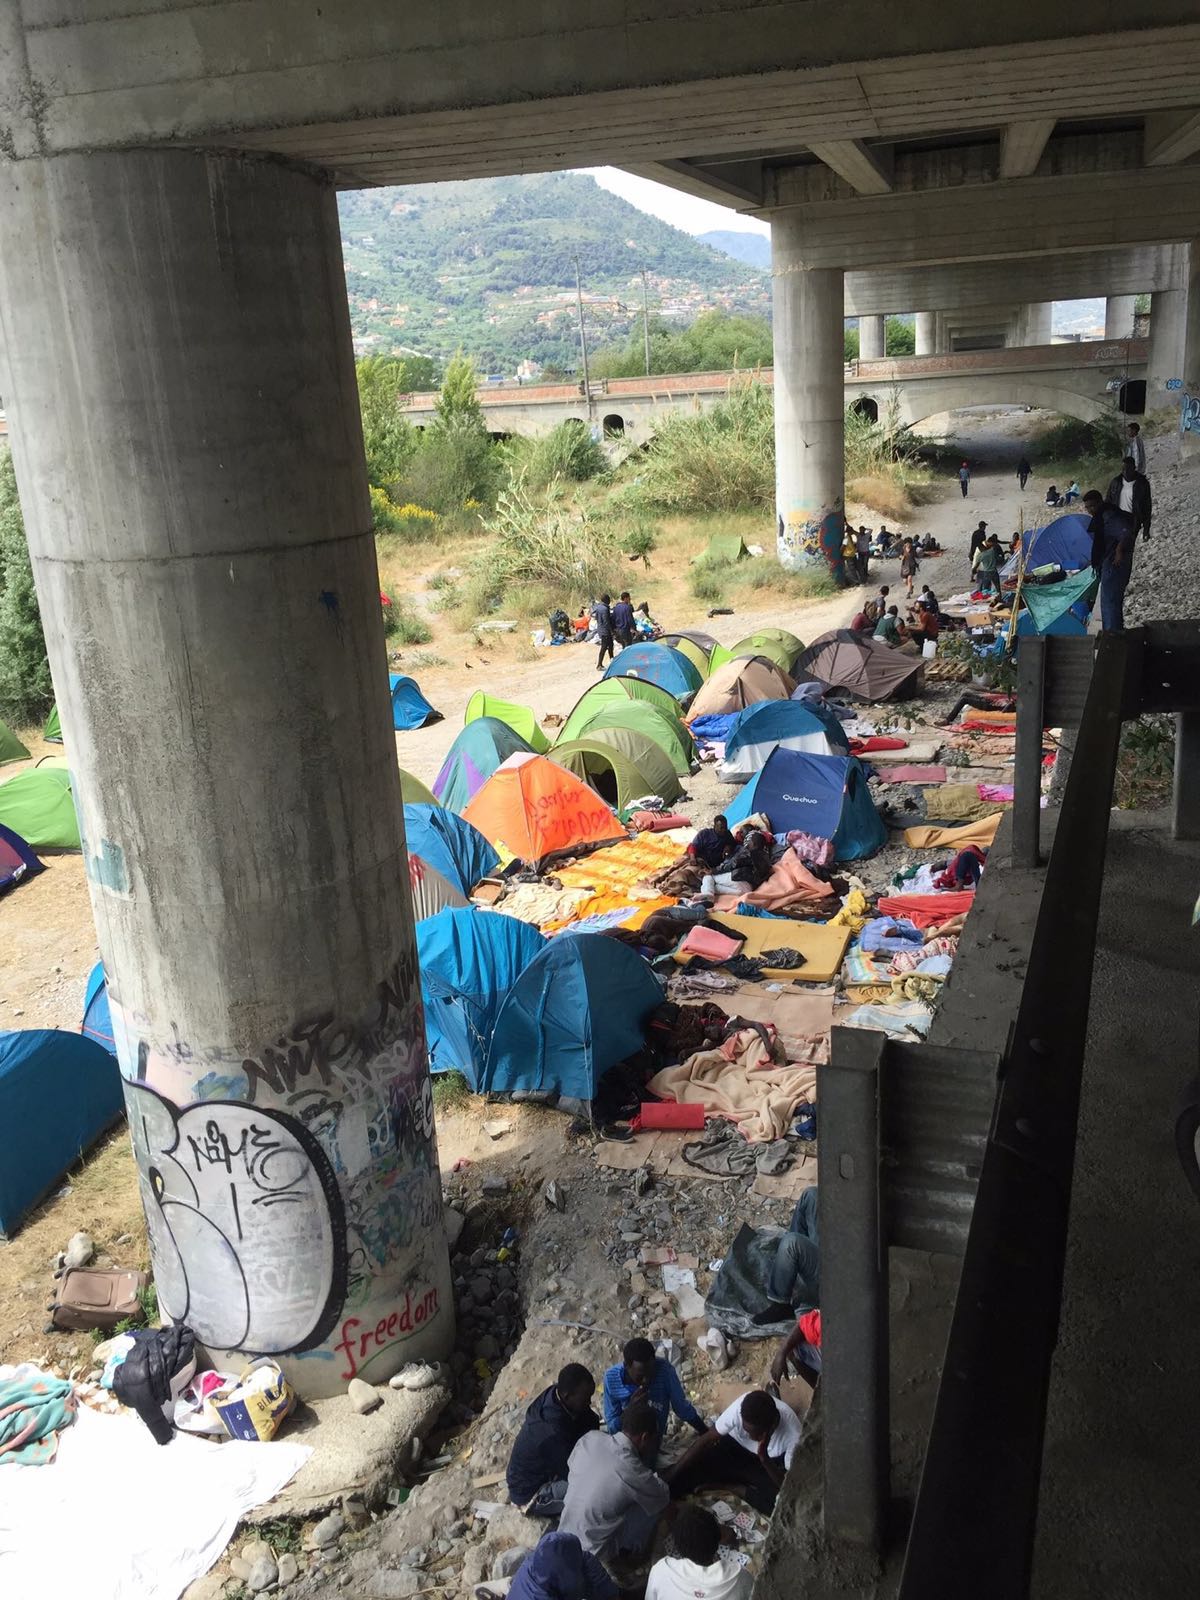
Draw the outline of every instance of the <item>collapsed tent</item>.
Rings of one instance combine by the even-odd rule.
[[[527,747],[536,753],[546,753],[550,747],[550,741],[541,728],[531,708],[491,696],[480,690],[473,693],[467,703],[464,714],[464,725],[483,717],[490,717],[502,721],[521,737]]]
[[[625,838],[627,832],[604,802],[576,776],[545,756],[518,754],[508,758],[485,783],[462,813],[501,852],[534,865],[557,853]]]
[[[437,799],[423,782],[401,767],[399,772],[402,802],[405,805],[415,804],[438,805]]]
[[[762,656],[772,661],[785,672],[790,673],[798,656],[804,651],[803,641],[787,630],[778,628],[763,628],[754,632],[732,647],[732,656],[737,657]]]
[[[865,773],[857,759],[849,756],[822,756],[781,748],[771,752],[762,768],[723,812],[731,827],[758,812],[766,815],[776,836],[797,831],[832,841],[836,860],[851,861],[871,856],[887,842],[887,831],[871,797]]]
[[[407,804],[403,807],[407,849],[432,865],[465,896],[498,866],[499,858],[494,848],[480,832],[464,819],[441,805]]]
[[[589,785],[610,805],[624,811],[633,801],[655,795],[668,805],[682,792],[674,766],[662,748],[647,736],[630,727],[591,728],[585,737],[554,746],[552,759]]]
[[[414,679],[405,675],[389,674],[394,730],[411,730],[420,728],[442,720],[442,713],[436,711],[423,695]]]
[[[849,754],[849,742],[835,721],[836,732],[807,702],[789,700],[761,701],[737,715],[725,740],[724,757],[717,774],[724,782],[743,782],[763,768],[772,750],[779,747],[819,755]]]
[[[676,715],[666,713],[651,703],[638,700],[623,700],[618,703],[600,703],[595,711],[576,731],[572,738],[591,738],[593,730],[629,728],[649,738],[663,750],[680,776],[689,775],[695,758],[695,744],[689,731]],[[572,741],[560,739],[552,753],[556,758],[558,747]]]
[[[0,1164],[0,1235],[10,1234],[80,1155],[117,1119],[123,1108],[121,1080],[114,1057],[90,1039],[66,1031],[34,1029],[0,1033],[0,1123],[7,1131],[4,1160]]]
[[[677,700],[670,692],[641,678],[627,677],[605,677],[588,688],[575,704],[558,733],[558,742],[565,742],[579,736],[594,713],[602,707],[622,704],[628,700],[644,701],[656,707],[673,719],[678,719],[680,707]]]
[[[32,848],[78,850],[82,848],[78,822],[71,793],[70,773],[64,767],[40,767],[26,770],[0,784],[0,823],[16,832]]]
[[[629,646],[621,650],[605,671],[604,677],[631,677],[651,682],[671,693],[677,700],[685,697],[699,688],[703,680],[697,667],[681,653],[657,642]]]
[[[460,1071],[475,1090],[483,1076],[498,1013],[519,976],[547,943],[539,930],[517,918],[468,908],[441,912],[418,926],[416,936],[424,1006],[426,1038],[432,1072]]]
[[[514,753],[533,753],[529,743],[506,722],[492,716],[481,716],[467,723],[454,740],[434,781],[433,792],[443,805],[456,812],[461,810],[502,762]]]
[[[97,962],[90,973],[85,992],[83,1016],[79,1032],[115,1056],[116,1048],[105,974],[102,963]]]
[[[45,869],[25,839],[11,828],[0,824],[0,894]]]
[[[738,712],[759,701],[787,699],[795,686],[787,674],[772,661],[757,656],[733,658],[714,670],[691,704],[687,719],[690,723],[700,716],[723,715]]]
[[[733,562],[747,557],[751,554],[742,535],[735,532],[713,533],[700,560],[702,563]]]
[[[63,742],[63,738],[58,710],[56,703],[52,708],[43,730],[43,738],[48,742]]]
[[[448,908],[462,908],[468,905],[467,898],[455,884],[435,867],[410,849],[408,853],[409,882],[415,920],[418,924]]]
[[[827,688],[842,689],[854,698],[870,701],[880,701],[893,696],[915,694],[923,682],[923,660],[848,629],[841,629],[822,635],[802,653],[796,664],[796,677],[817,682]]]
[[[1021,597],[1024,607],[1017,620],[1017,637],[1031,634],[1086,636],[1087,624],[1094,602],[1099,579],[1089,565],[1079,572],[1055,583],[1022,586]]]
[[[555,1093],[581,1101],[591,1101],[604,1072],[643,1047],[645,1023],[662,1000],[662,989],[645,961],[626,945],[599,934],[565,932],[549,943],[522,972],[502,1006],[493,1034],[482,1088],[487,1092]]]
[[[4,722],[0,720],[0,764],[28,758],[31,753]]]

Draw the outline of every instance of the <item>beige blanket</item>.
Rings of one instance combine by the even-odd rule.
[[[750,1142],[768,1142],[785,1135],[797,1104],[816,1099],[816,1067],[781,1065],[773,1060],[757,1030],[748,1029],[731,1036],[719,1048],[698,1052],[677,1066],[661,1071],[650,1080],[648,1090],[659,1098],[683,1104],[702,1104],[711,1115],[722,1116],[736,1123]]]

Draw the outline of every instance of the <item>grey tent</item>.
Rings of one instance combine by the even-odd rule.
[[[797,682],[816,682],[830,689],[841,689],[853,698],[868,701],[879,701],[894,697],[903,697],[917,692],[924,682],[923,661],[852,630],[844,629],[822,635],[801,654],[794,669]]]

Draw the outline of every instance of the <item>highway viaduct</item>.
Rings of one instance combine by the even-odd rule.
[[[452,1312],[374,553],[334,191],[342,188],[615,164],[769,219],[772,228],[779,551],[791,563],[840,547],[843,514],[843,314],[917,309],[921,352],[934,354],[970,306],[1045,305],[1087,255],[1122,327],[1120,298],[1150,288],[1162,365],[1148,360],[1153,407],[1182,379],[1185,449],[1200,387],[1200,20],[1173,0],[947,7],[942,0],[593,0],[583,7],[445,0],[434,8],[375,0],[325,7],[279,0],[0,0],[0,380],[74,788],[163,1310],[187,1318],[210,1350],[276,1354],[304,1394],[324,1395],[449,1348]],[[1166,250],[1176,265],[1165,282],[1111,260]],[[1046,314],[1032,311],[1023,342],[1038,345]]]

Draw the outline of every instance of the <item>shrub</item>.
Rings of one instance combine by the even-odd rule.
[[[393,601],[391,605],[384,608],[384,627],[386,636],[401,645],[421,645],[431,642],[433,635],[430,626],[422,616],[410,606],[402,602]]]
[[[0,716],[20,727],[41,722],[50,710],[54,698],[41,619],[10,450],[0,452]]]
[[[641,486],[648,501],[679,512],[733,511],[773,505],[775,492],[772,396],[760,383],[740,381],[732,383],[725,400],[698,414],[671,413],[651,439],[641,465]]]
[[[530,442],[523,468],[526,483],[533,489],[545,488],[556,479],[566,482],[582,482],[600,475],[607,469],[607,460],[601,447],[592,437],[586,425],[577,419],[567,419],[542,438]]]
[[[689,576],[689,586],[694,597],[709,604],[719,604],[724,598],[727,584],[733,575],[733,566],[729,562],[701,560],[692,566]]]
[[[465,512],[473,517],[477,509],[493,502],[503,466],[498,451],[486,431],[468,420],[454,420],[425,429],[403,476],[392,487],[392,499],[446,516],[460,516]]]
[[[555,605],[569,609],[578,601],[589,600],[604,590],[617,587],[621,568],[621,557],[617,536],[611,527],[585,510],[570,511],[556,482],[542,495],[533,494],[523,480],[517,480],[500,494],[495,511],[484,526],[492,541],[475,568],[465,598],[480,607],[476,615],[505,601],[518,602],[523,592],[535,587]]]
[[[640,559],[649,567],[648,557],[656,549],[658,541],[658,530],[653,524],[639,521],[625,532],[622,542],[623,548],[632,561]]]
[[[833,579],[824,567],[784,568],[775,558],[763,557],[741,563],[732,570],[733,587],[762,593],[766,592],[781,598],[804,600],[830,596],[837,592]]]

